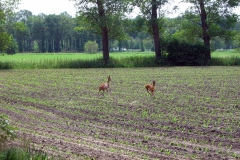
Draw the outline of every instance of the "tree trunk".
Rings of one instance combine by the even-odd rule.
[[[102,36],[103,54],[103,59],[105,63],[108,63],[109,59],[109,42],[108,31],[107,26],[105,20],[105,12],[103,6],[102,0],[97,0],[98,9],[98,13],[101,20],[102,26],[101,24]]]
[[[201,15],[202,29],[203,36],[204,46],[206,47],[205,60],[207,64],[208,64],[211,59],[210,48],[210,37],[208,33],[208,25],[206,19],[207,21],[207,15],[205,9],[204,3],[203,0],[199,0],[199,3],[201,11]]]
[[[102,30],[102,37],[103,51],[103,59],[106,64],[109,60],[109,45],[108,36],[108,32],[107,27],[103,27]]]
[[[156,59],[159,59],[161,56],[161,49],[160,42],[159,31],[157,19],[157,7],[156,0],[152,0],[152,11],[151,20],[152,24],[153,36],[155,49],[155,53]]]
[[[49,53],[53,53],[54,49],[53,50],[54,46],[54,41],[50,39],[48,41],[48,51]]]
[[[41,38],[40,45],[40,51],[41,53],[45,53],[47,49],[46,48],[45,38]]]
[[[58,38],[57,37],[54,41],[54,52],[59,53],[61,50],[60,43],[60,39]]]

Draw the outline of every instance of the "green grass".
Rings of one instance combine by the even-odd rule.
[[[48,60],[76,60],[80,59],[83,60],[92,60],[102,58],[102,53],[91,54],[85,53],[43,53],[25,53],[27,54],[17,53],[19,54],[9,55],[5,55],[0,57],[0,61],[3,62],[21,62],[19,63],[26,62],[31,62],[35,61],[36,62],[40,62]],[[152,52],[119,52],[121,53],[116,52],[114,53],[110,53],[110,56],[114,58],[121,58],[135,56],[146,56],[151,55],[149,56],[154,56],[154,53]]]
[[[34,53],[22,54],[8,55],[0,56],[0,69],[43,69],[66,68],[101,68],[105,67],[118,68],[147,67],[168,66],[171,64],[165,59],[163,59],[156,64],[155,61],[155,56],[154,52],[115,52],[110,54],[110,62],[106,66],[102,60],[102,53],[91,54],[83,53],[52,53],[54,54],[46,53],[38,54]],[[226,52],[212,52],[212,58],[211,65],[214,66],[234,66],[240,66],[240,53],[236,51],[228,51]]]
[[[216,51],[212,53],[211,54],[212,58],[219,58],[232,57],[236,57],[240,58],[240,51],[234,50],[230,51],[226,51],[222,52],[220,51]]]
[[[9,55],[5,55],[0,57],[0,61],[3,62],[31,62],[35,61],[36,62],[40,62],[48,60],[79,60],[77,59],[86,60],[92,60],[102,58],[102,53],[91,54],[85,53],[25,53],[17,53],[19,54]],[[109,55],[113,58],[122,58],[140,56],[153,56],[155,55],[154,52],[114,52]],[[217,51],[212,53],[211,56],[214,58],[233,57],[240,57],[240,52],[233,50],[235,51],[227,51],[223,52]]]
[[[33,53],[25,53],[27,54],[17,53],[19,54],[10,55],[6,55],[1,57],[0,61],[3,62],[22,62],[37,61],[39,62],[47,60],[53,60],[70,59],[80,59],[87,60],[96,58],[100,58],[101,56],[101,54],[95,54],[77,53],[52,53],[54,54],[46,53],[39,54]]]
[[[122,67],[126,68],[133,67],[145,67],[156,66],[154,62],[154,52],[122,52],[120,53],[116,52],[114,53],[110,53],[111,58],[109,64],[105,65],[102,60],[102,53],[91,54],[81,53],[65,53],[45,54],[47,53],[39,54],[32,54],[34,53],[25,54],[5,55],[0,57],[0,69],[40,69],[63,68],[88,68],[117,67]]]
[[[50,159],[47,154],[40,152],[42,151],[37,151],[31,152],[28,150],[23,149],[19,148],[11,148],[11,149],[1,152],[0,153],[0,159],[3,160],[31,160],[29,159],[36,160],[53,160],[56,158],[52,157]]]

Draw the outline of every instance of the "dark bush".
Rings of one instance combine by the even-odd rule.
[[[0,70],[3,69],[13,69],[13,65],[9,62],[1,62],[0,60]]]
[[[205,48],[203,45],[197,44],[191,44],[184,42],[178,42],[177,40],[173,40],[172,43],[171,41],[167,47],[167,50],[168,54],[167,59],[172,65],[189,66],[196,66],[203,65],[204,63],[205,52]]]

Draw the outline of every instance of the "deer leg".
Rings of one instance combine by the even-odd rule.
[[[151,92],[150,94],[149,90],[146,91],[151,95]]]

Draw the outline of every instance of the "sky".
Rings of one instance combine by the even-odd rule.
[[[73,17],[75,17],[76,11],[76,7],[75,9],[74,4],[75,2],[67,0],[21,0],[19,7],[18,5],[18,10],[27,10],[32,12],[34,14],[32,15],[37,15],[41,13],[43,13],[47,15],[51,14],[55,14],[58,15],[61,13],[66,11],[69,14]],[[180,5],[179,4],[175,2],[174,5],[178,5],[179,5],[180,10],[179,12],[168,16],[169,17],[176,17],[179,13],[180,12],[185,10],[188,6],[189,5],[183,4]],[[133,18],[137,15],[138,11],[135,11],[135,13],[133,13],[131,17],[133,17]],[[237,8],[237,12],[240,16],[240,7],[238,10]],[[176,0],[174,1],[179,1],[180,0]]]
[[[55,14],[58,15],[61,13],[66,11],[66,12],[72,16],[75,16],[76,10],[76,9],[74,6],[74,4],[75,2],[67,0],[21,0],[19,7],[18,5],[18,10],[27,10],[32,12],[34,14],[32,15],[37,15],[41,13],[43,13],[47,15],[51,14]]]
[[[74,4],[75,2],[67,0],[21,0],[20,4],[17,11],[20,10],[27,10],[32,12],[34,14],[32,15],[37,15],[41,13],[43,13],[47,15],[51,14],[55,14],[58,15],[63,12],[65,11],[69,14],[74,17],[76,13],[76,9],[74,6]],[[137,15],[138,11],[136,10],[129,16],[134,18]],[[183,6],[180,8],[184,9],[188,6]],[[176,14],[172,17],[177,16],[177,14]],[[177,1],[179,0],[174,0]]]

